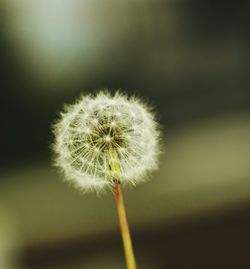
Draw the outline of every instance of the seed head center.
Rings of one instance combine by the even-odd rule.
[[[111,140],[111,139],[110,135],[106,135],[108,136],[105,136],[104,140],[107,142],[110,142]]]

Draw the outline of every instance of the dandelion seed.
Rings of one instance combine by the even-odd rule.
[[[111,141],[111,137],[110,136],[106,136],[105,138],[105,142],[110,142]]]
[[[90,148],[90,144],[89,143],[85,143],[84,146],[86,148]]]
[[[82,131],[86,133],[86,134],[90,134],[91,133],[91,129],[87,127]]]

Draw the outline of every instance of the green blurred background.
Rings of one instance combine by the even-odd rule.
[[[155,107],[164,133],[164,147],[159,171],[153,174],[151,181],[124,192],[139,268],[147,269],[212,268],[250,269],[250,116],[249,65],[250,61],[249,8],[248,1],[184,0],[129,0],[125,1],[105,0],[100,1],[74,0],[2,0],[0,4],[1,75],[0,110],[1,115],[0,216],[0,269],[99,269],[125,268],[125,264],[114,202],[111,192],[98,198],[93,194],[82,195],[62,180],[61,176],[51,165],[51,152],[49,148],[52,139],[51,124],[56,118],[64,103],[70,103],[82,93],[88,93],[100,88],[121,89],[142,97]]]

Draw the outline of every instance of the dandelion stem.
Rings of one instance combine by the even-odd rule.
[[[120,227],[123,243],[126,261],[127,267],[127,269],[136,269],[136,263],[132,244],[131,237],[128,224],[127,217],[124,204],[123,197],[121,189],[121,185],[119,179],[122,176],[119,162],[117,152],[113,150],[111,150],[106,153],[108,157],[109,161],[109,168],[111,172],[114,184],[114,191],[115,199],[118,215]]]
[[[121,190],[121,187],[119,181],[116,181],[114,186],[114,190],[115,198],[117,209],[120,226],[121,233],[122,237],[125,255],[127,265],[127,269],[136,269],[136,263],[132,244],[131,237],[128,224],[127,217],[124,204],[123,197]]]

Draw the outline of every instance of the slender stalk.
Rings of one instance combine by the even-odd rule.
[[[127,267],[129,269],[136,269],[136,263],[132,244],[131,237],[128,224],[127,217],[124,204],[123,197],[121,190],[121,187],[119,181],[116,181],[114,186],[114,190],[115,198],[117,209],[119,219],[120,227],[123,243],[126,261]]]
[[[105,154],[107,154],[109,161],[109,169],[110,169],[114,184],[114,191],[115,199],[118,215],[120,227],[123,243],[126,261],[127,267],[127,269],[136,269],[136,263],[132,244],[131,237],[128,224],[127,217],[125,209],[121,187],[119,179],[121,178],[121,170],[116,151],[110,150]]]

